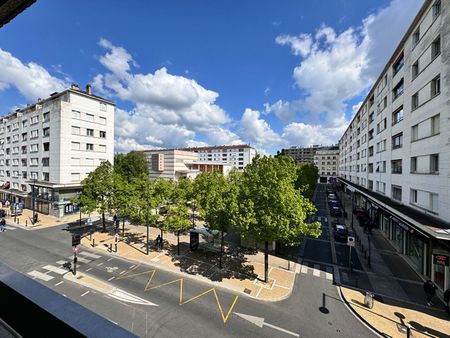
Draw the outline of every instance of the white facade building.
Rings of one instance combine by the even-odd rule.
[[[450,245],[450,226],[450,108],[449,104],[450,90],[449,76],[450,72],[450,24],[450,1],[426,0],[415,19],[340,140],[340,180],[350,191],[354,192],[357,204],[365,206],[374,223],[418,272],[432,278],[441,290],[450,287],[449,253]]]
[[[336,182],[336,178],[338,174],[339,164],[339,146],[331,146],[329,147],[322,147],[317,149],[314,156],[314,164],[318,169],[320,177],[319,178],[319,182],[327,183],[328,182],[332,183]]]
[[[62,216],[73,209],[69,199],[74,197],[80,189],[80,182],[103,161],[107,160],[113,163],[114,151],[114,118],[115,104],[92,94],[90,85],[83,91],[73,84],[70,89],[52,94],[47,98],[2,117],[0,124],[0,198],[12,202],[20,202],[29,208],[34,207],[37,211],[58,216]],[[35,186],[33,199],[32,186]]]
[[[199,154],[199,161],[204,162],[213,162],[232,165],[235,168],[239,169],[243,169],[247,165],[251,163],[253,159],[256,155],[256,150],[252,147],[248,145],[225,145],[221,146],[211,146],[201,147],[183,148],[179,150],[191,151],[195,152]]]
[[[177,180],[184,177],[191,178],[193,179],[202,172],[220,171],[226,176],[233,167],[231,165],[218,162],[204,161],[199,161],[199,155],[197,152],[175,149],[160,149],[156,150],[148,150],[143,152],[147,158],[148,164],[149,175],[151,179],[155,179],[160,178]]]

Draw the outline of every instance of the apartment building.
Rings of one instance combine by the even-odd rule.
[[[325,147],[318,148],[314,156],[314,165],[318,168],[319,174],[319,182],[324,183],[335,183],[338,174],[339,164],[339,146],[335,146]]]
[[[231,164],[209,161],[199,161],[199,153],[177,149],[158,149],[156,150],[147,150],[142,152],[147,156],[148,163],[149,175],[151,179],[155,179],[160,178],[177,180],[184,177],[190,178],[194,178],[202,172],[220,171],[226,176],[233,167]]]
[[[309,147],[301,147],[293,146],[289,148],[285,148],[281,149],[281,154],[283,155],[292,157],[297,165],[299,165],[302,163],[306,162],[310,163],[314,163],[314,156],[320,147],[319,145],[313,145]]]
[[[212,146],[199,147],[181,148],[178,150],[191,151],[199,154],[198,160],[201,162],[213,162],[231,165],[233,167],[239,169],[243,169],[247,165],[251,163],[253,159],[256,155],[256,149],[255,149],[249,145],[244,144],[242,145],[234,145]]]
[[[27,208],[33,208],[39,212],[60,217],[73,211],[73,206],[70,200],[80,192],[81,181],[103,161],[107,160],[113,163],[114,149],[114,103],[92,94],[90,84],[83,90],[74,84],[68,90],[53,93],[48,97],[2,117],[0,123],[0,200],[21,203]]]
[[[450,73],[449,42],[450,36],[450,1],[426,0],[419,12],[339,142],[340,151],[339,180],[354,197],[356,204],[364,207],[374,223],[405,259],[418,272],[432,279],[441,291],[450,287],[450,110],[449,106],[450,84],[448,77]]]

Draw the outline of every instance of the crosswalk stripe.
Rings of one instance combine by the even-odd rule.
[[[40,272],[35,270],[28,272],[28,275],[32,276],[36,278],[38,278],[45,281],[49,281],[54,278],[54,277]]]
[[[85,263],[89,263],[93,260],[86,259],[82,257],[78,257],[78,261]]]
[[[67,271],[68,270],[61,269],[57,267],[51,265],[47,265],[43,267],[45,269],[49,271],[51,271],[61,275],[65,274]]]
[[[320,270],[320,265],[316,264],[314,264],[313,275],[317,277],[320,277],[320,273],[321,269]]]
[[[308,270],[308,266],[304,265],[302,265],[301,269],[301,273],[306,274]]]
[[[333,271],[332,267],[327,266],[326,269],[327,270],[326,275],[325,274],[327,280],[332,280],[333,278]]]
[[[66,263],[67,261],[60,260],[60,261],[55,262],[60,265],[62,265]]]
[[[84,256],[96,259],[101,258],[101,257],[102,256],[98,255],[88,252],[84,251],[80,251],[82,252],[79,252],[79,254]]]
[[[16,230],[16,228],[11,226],[7,226],[9,225],[5,226],[5,229],[10,230]]]

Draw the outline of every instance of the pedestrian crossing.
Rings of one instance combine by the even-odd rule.
[[[310,262],[303,262],[303,264],[301,264],[300,271],[301,274],[305,274],[315,276],[313,277],[323,278],[327,280],[333,280],[333,267],[328,265],[318,264],[317,264]]]
[[[33,270],[27,273],[30,276],[34,279],[38,279],[42,280],[46,282],[51,281],[55,276],[61,276],[70,271],[63,266],[69,262],[73,262],[73,256],[67,256],[68,260],[59,260],[55,262],[55,265],[51,265],[49,264],[42,267],[38,270]],[[93,261],[93,260],[101,258],[102,256],[88,252],[83,251],[78,253],[77,260],[78,260],[77,267],[82,263],[87,264]],[[92,259],[88,259],[88,257]]]

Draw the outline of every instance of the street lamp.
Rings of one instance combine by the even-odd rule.
[[[36,219],[35,210],[35,190],[37,178],[33,177],[35,178],[32,178],[34,184],[32,186],[32,224],[34,224]]]
[[[146,248],[146,254],[149,255],[149,209],[150,207],[148,202],[147,200],[146,217],[146,225],[147,231]]]

